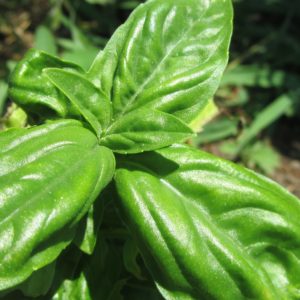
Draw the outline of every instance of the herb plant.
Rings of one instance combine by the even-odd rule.
[[[244,168],[183,144],[203,122],[205,110],[217,88],[228,59],[228,47],[231,34],[232,12],[230,0],[151,0],[136,9],[124,25],[117,30],[104,50],[100,52],[87,73],[79,66],[37,50],[31,50],[18,64],[11,77],[9,93],[12,99],[28,113],[32,127],[8,130],[0,134],[0,288],[5,299],[37,297],[48,299],[155,299],[252,299],[298,299],[300,295],[300,201],[272,181]]]

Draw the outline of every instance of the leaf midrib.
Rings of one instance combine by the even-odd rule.
[[[174,50],[183,42],[187,34],[191,33],[190,32],[199,21],[209,8],[203,11],[203,12],[196,21],[192,22],[192,23],[190,27],[187,31],[185,31],[181,38],[175,43],[174,47],[171,48],[157,65],[149,76],[145,80],[140,86],[136,92],[131,96],[123,107],[123,108],[120,112],[115,115],[119,117],[120,117],[127,113],[131,109],[132,105],[136,99],[139,95],[154,77],[160,70],[164,63],[169,57]],[[122,49],[122,57],[123,55],[124,49],[125,45],[124,45]],[[113,95],[111,96],[112,100],[113,100]]]

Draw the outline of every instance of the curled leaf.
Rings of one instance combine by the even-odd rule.
[[[58,89],[56,87],[43,72],[44,69],[49,68],[58,68],[71,70],[82,74],[83,70],[75,64],[61,60],[57,57],[48,54],[42,51],[31,49],[17,65],[10,77],[10,83],[9,94],[12,99],[27,112],[33,114],[34,116],[38,115],[43,118],[56,117],[76,116],[80,115],[76,108],[71,103],[65,95]]]

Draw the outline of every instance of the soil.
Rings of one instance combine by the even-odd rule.
[[[36,26],[42,22],[46,16],[49,10],[49,0],[41,0],[21,1],[25,3],[21,5],[16,5],[15,1],[0,0],[0,12],[6,12],[0,15],[0,77],[3,76],[3,64],[5,64],[7,60],[17,60],[21,58],[28,48],[32,47],[34,33]]]
[[[289,158],[291,157],[282,156],[281,159],[282,162],[280,167],[272,178],[276,181],[287,188],[290,192],[294,194],[300,198],[300,161],[295,159]]]

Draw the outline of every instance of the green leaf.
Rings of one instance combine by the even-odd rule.
[[[120,290],[126,282],[124,279],[120,279],[122,269],[120,253],[115,246],[104,239],[100,230],[99,237],[94,253],[85,260],[80,262],[83,266],[79,275],[69,279],[64,280],[53,297],[53,300],[62,300],[77,299],[81,300],[96,299],[109,299],[113,300],[120,299]]]
[[[40,51],[31,49],[16,66],[10,78],[10,86],[9,93],[11,98],[27,112],[31,113],[35,116],[38,115],[45,119],[49,117],[58,116],[62,117],[79,115],[78,111],[70,104],[70,102],[62,92],[58,90],[43,72],[44,68],[59,68],[71,70],[79,73],[83,72],[81,68],[75,64],[60,60],[59,58],[52,56]]]
[[[137,278],[143,280],[142,272],[140,266],[138,265],[137,258],[139,254],[139,251],[137,247],[135,242],[129,237],[126,241],[124,245],[123,252],[123,257],[124,265],[127,271],[131,273]]]
[[[59,121],[28,129],[9,130],[0,134],[0,243],[0,290],[6,289],[20,283],[30,276],[32,272],[39,269],[52,262],[70,242],[74,235],[77,222],[84,216],[99,193],[111,179],[114,171],[114,158],[111,151],[105,147],[99,146],[97,138],[77,121],[66,120]]]
[[[298,199],[270,180],[251,171],[201,151],[182,145],[178,145],[153,152],[133,156],[131,160],[120,157],[121,162],[116,173],[116,185],[120,197],[118,204],[123,217],[136,241],[147,266],[151,272],[161,292],[166,299],[274,299],[295,299],[299,296],[300,264],[300,203]]]
[[[145,106],[161,110],[175,115],[189,124],[195,118],[215,92],[226,64],[228,56],[228,48],[232,27],[232,14],[231,1],[227,0],[219,1],[191,0],[153,0],[140,5],[129,18],[125,24],[118,29],[102,53],[98,55],[90,70],[88,75],[95,85],[101,88],[112,101],[114,113],[116,118],[136,109]]]
[[[32,274],[25,282],[21,284],[19,288],[25,296],[30,297],[38,297],[46,294],[50,288],[54,277],[55,271],[55,262],[52,263],[37,271]]]
[[[34,46],[36,49],[44,51],[52,55],[57,55],[57,48],[54,35],[53,36],[52,32],[45,26],[42,25],[38,27],[35,34],[35,39]]]
[[[73,244],[70,244],[61,254],[56,261],[56,265],[55,274],[51,288],[45,298],[48,300],[57,295],[62,296],[66,294],[61,291],[65,290],[65,282],[71,281],[75,281],[79,277],[81,268],[82,261],[85,254]],[[64,299],[70,299],[65,297]]]
[[[129,113],[112,124],[108,129],[104,137],[100,140],[100,144],[105,146],[118,153],[135,153],[157,149],[164,147],[183,140],[192,135],[192,130],[177,118],[172,115],[156,110],[142,108]]]
[[[16,128],[24,128],[27,122],[27,114],[19,107],[14,103],[11,103],[13,104],[9,106],[5,115],[0,121],[0,123],[5,131],[5,129]]]
[[[88,211],[86,218],[82,219],[79,225],[74,242],[80,249],[82,251],[86,253],[91,255],[93,252],[96,244],[98,231],[102,221],[104,212],[104,201],[100,201],[102,200],[98,198]]]
[[[7,300],[23,300],[32,299],[32,297],[40,299],[44,299],[43,296],[45,296],[50,289],[54,278],[56,261],[32,273],[32,275],[20,284],[9,289],[4,291],[0,291],[0,299]]]
[[[93,299],[104,299],[115,300],[120,299],[120,291],[123,286],[126,282],[121,278],[122,274],[121,273],[123,268],[122,263],[121,252],[119,248],[108,240],[104,239],[101,230],[99,233],[99,237],[94,253],[87,262],[84,272],[87,280],[88,281]]]
[[[218,107],[216,105],[213,100],[214,99],[210,99],[202,110],[197,116],[189,125],[193,130],[193,131],[197,133],[202,131],[203,127],[216,116],[218,115],[219,111]]]
[[[75,279],[71,280],[65,280],[60,288],[57,292],[52,299],[55,300],[67,300],[71,299],[82,300],[92,300],[93,298],[91,297],[87,281],[83,273],[81,273],[79,277]]]
[[[54,85],[65,94],[72,103],[90,124],[94,130],[98,137],[104,129],[104,131],[109,124],[111,119],[111,114],[110,101],[106,97],[101,90],[95,87],[90,81],[86,80],[83,76],[67,71],[59,69],[45,69],[44,72]]]

